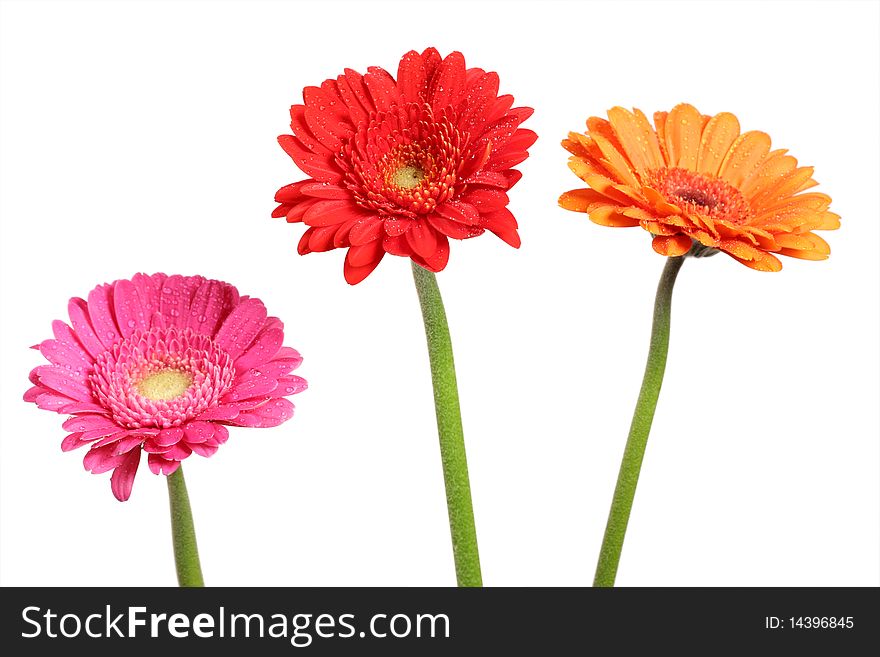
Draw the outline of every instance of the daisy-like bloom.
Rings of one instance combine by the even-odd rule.
[[[433,47],[421,53],[411,51],[401,58],[396,79],[382,68],[371,66],[365,76],[347,68],[344,74],[303,91],[304,104],[290,108],[292,134],[279,137],[280,144],[299,168],[312,178],[280,188],[274,199],[280,204],[272,215],[309,226],[299,242],[299,254],[347,248],[343,274],[350,285],[360,282],[373,271],[386,253],[408,257],[432,273],[444,269],[449,257],[449,239],[473,238],[488,230],[515,248],[520,246],[516,220],[507,208],[507,192],[522,176],[513,167],[525,160],[537,135],[518,126],[533,112],[530,108],[512,108],[512,95],[498,95],[499,75],[476,68],[466,68],[464,56],[455,51],[443,59]]]
[[[668,112],[655,112],[653,128],[641,110],[628,111],[618,106],[608,111],[609,120],[593,117],[587,121],[587,134],[570,133],[563,145],[572,155],[568,165],[589,187],[564,193],[558,202],[564,209],[588,213],[592,222],[611,227],[640,226],[654,235],[653,250],[668,257],[686,254],[695,243],[726,253],[747,266],[760,271],[779,271],[782,265],[774,253],[813,261],[828,258],[830,246],[813,231],[839,228],[839,216],[828,210],[831,198],[822,193],[802,193],[817,184],[812,178],[813,167],[799,167],[796,159],[783,150],[771,150],[771,137],[760,131],[741,132],[737,117],[724,111],[712,117],[700,114],[692,105],[680,104]]]
[[[291,418],[295,407],[286,397],[306,389],[306,380],[291,373],[303,360],[293,348],[283,346],[283,322],[268,315],[261,300],[240,295],[233,285],[199,276],[135,275],[130,279],[97,286],[86,299],[72,298],[68,305],[70,325],[58,320],[53,322],[54,337],[35,346],[50,363],[34,368],[29,376],[33,385],[23,397],[40,408],[72,416],[61,425],[68,433],[61,445],[63,451],[91,445],[83,460],[86,469],[96,474],[112,470],[111,489],[119,501],[128,500],[143,451],[147,453],[150,471],[168,476],[177,470],[182,460],[194,453],[208,458],[229,438],[226,426],[273,427]]]

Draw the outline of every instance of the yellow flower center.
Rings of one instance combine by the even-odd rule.
[[[404,189],[413,189],[419,186],[425,177],[425,171],[418,166],[413,164],[408,164],[397,169],[391,176],[391,181],[396,187]]]
[[[174,369],[165,369],[148,375],[136,384],[137,391],[144,397],[153,401],[168,401],[183,396],[193,382],[193,378],[190,373]]]

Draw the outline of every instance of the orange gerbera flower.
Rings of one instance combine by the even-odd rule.
[[[742,133],[736,116],[726,112],[708,117],[689,104],[679,104],[669,112],[655,112],[653,128],[641,110],[628,111],[618,106],[608,111],[609,121],[592,116],[587,122],[587,134],[572,133],[561,143],[572,155],[568,166],[591,188],[566,191],[558,201],[564,209],[587,213],[593,222],[611,227],[641,226],[654,235],[653,249],[664,256],[678,256],[687,253],[695,243],[723,251],[747,266],[760,271],[779,271],[782,265],[773,253],[811,260],[823,260],[831,253],[827,242],[811,231],[838,229],[839,216],[829,211],[830,197],[820,193],[800,193],[818,184],[812,179],[813,167],[797,167],[797,160],[784,150],[770,151],[771,138],[759,130]]]

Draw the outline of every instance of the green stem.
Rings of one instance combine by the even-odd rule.
[[[167,477],[171,518],[173,547],[179,587],[203,587],[204,583],[199,558],[193,519],[184,477],[181,466],[175,472]]]
[[[668,258],[659,281],[655,301],[651,339],[642,385],[634,413],[622,461],[600,552],[594,583],[595,587],[610,587],[614,584],[641,467],[663,379],[668,353],[672,293],[676,278],[686,256]]]
[[[461,417],[450,334],[441,295],[434,274],[413,262],[412,270],[422,312],[429,353],[436,413],[457,582],[460,587],[482,587],[482,581]]]

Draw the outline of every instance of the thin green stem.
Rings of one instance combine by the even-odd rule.
[[[442,462],[453,551],[458,587],[482,587],[482,581],[459,401],[451,340],[443,303],[434,274],[413,262],[412,271],[421,307],[428,347]]]
[[[668,258],[659,281],[655,300],[652,331],[649,351],[641,389],[635,409],[619,473],[596,570],[594,587],[610,587],[614,584],[642,463],[664,375],[668,352],[672,294],[675,281],[686,256]]]
[[[181,466],[175,472],[167,477],[170,507],[173,545],[178,580],[180,587],[203,587],[204,583],[200,563],[192,514],[184,477]]]

